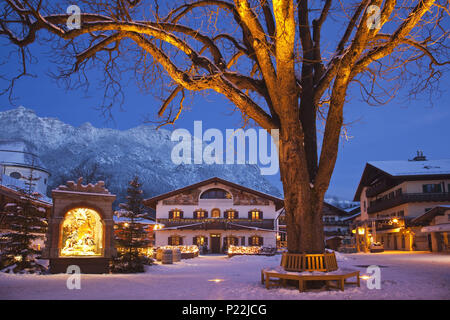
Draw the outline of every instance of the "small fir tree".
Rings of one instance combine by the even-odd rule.
[[[3,233],[1,239],[2,249],[0,252],[0,267],[4,272],[25,273],[42,273],[46,271],[45,267],[37,263],[36,259],[40,258],[41,250],[33,247],[33,241],[44,238],[47,229],[46,210],[37,204],[41,195],[33,190],[36,181],[40,179],[33,175],[33,169],[31,169],[30,174],[26,179],[25,184],[25,188],[16,188],[20,195],[20,199],[15,203],[6,204],[4,209],[6,216],[4,223],[8,232]]]
[[[125,218],[126,222],[122,223],[116,225],[116,245],[122,249],[112,263],[112,272],[118,272],[130,273],[137,272],[144,272],[144,264],[150,264],[151,260],[139,253],[139,248],[144,248],[148,246],[149,242],[145,226],[141,223],[148,215],[143,204],[143,193],[137,175],[133,180],[129,182],[129,186],[127,189],[127,202],[119,204],[120,209],[117,214],[121,218]]]

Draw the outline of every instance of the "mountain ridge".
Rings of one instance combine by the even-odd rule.
[[[144,197],[150,197],[170,191],[216,176],[274,196],[281,196],[280,191],[261,175],[259,168],[255,165],[229,165],[225,164],[178,165],[172,163],[170,155],[174,142],[170,141],[171,131],[164,129],[156,130],[153,126],[142,125],[125,130],[120,130],[108,128],[96,128],[91,123],[86,122],[77,127],[68,124],[56,118],[39,117],[33,110],[21,107],[0,112],[0,139],[24,141],[29,144],[45,166],[52,174],[50,178],[48,192],[68,180],[77,180],[79,175],[85,175],[85,183],[92,182],[96,180],[105,180],[107,189],[118,195],[118,202],[124,201],[129,180],[138,175],[143,185]]]

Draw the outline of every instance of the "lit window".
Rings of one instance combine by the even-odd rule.
[[[261,219],[261,215],[260,211],[254,210],[252,211],[251,212],[251,218],[252,220],[256,220]]]
[[[233,236],[228,236],[230,237],[226,237],[226,242],[227,246],[233,245],[236,246],[238,245],[238,238]]]
[[[203,236],[198,236],[194,237],[193,245],[194,244],[198,246],[202,246],[204,245],[206,241],[205,242],[205,237]]]
[[[236,219],[236,211],[230,210],[228,211],[226,211],[226,218],[229,219]]]
[[[256,236],[252,236],[250,239],[250,241],[251,245],[255,246],[259,246],[260,244],[260,237]]]
[[[172,246],[182,245],[182,238],[179,236],[171,236],[173,237],[169,237],[169,241],[168,245],[174,245]]]
[[[172,213],[172,219],[180,219],[181,217],[181,211],[179,210],[173,210]]]
[[[211,217],[214,218],[220,218],[220,210],[218,209],[213,209],[211,212]]]
[[[196,210],[195,215],[197,219],[201,219],[205,218],[205,211],[197,211]]]

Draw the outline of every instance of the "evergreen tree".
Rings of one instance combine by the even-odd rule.
[[[139,248],[143,248],[148,246],[149,242],[147,238],[147,232],[145,229],[145,225],[140,222],[149,216],[143,204],[143,193],[137,175],[133,180],[129,182],[129,186],[127,189],[127,202],[119,204],[120,209],[117,214],[121,218],[125,218],[126,222],[117,225],[117,235],[115,239],[117,246],[124,249],[124,251],[119,252],[117,258],[113,260],[112,269],[113,272],[144,272],[144,264],[148,264],[150,260],[139,253]]]
[[[16,188],[20,195],[20,199],[15,203],[7,204],[5,210],[6,217],[5,222],[8,232],[1,234],[2,238],[1,243],[3,248],[0,253],[0,268],[7,272],[12,271],[15,273],[40,273],[45,272],[46,268],[35,261],[40,257],[41,251],[33,248],[33,241],[39,239],[43,239],[47,229],[46,210],[37,204],[41,195],[33,190],[36,181],[40,179],[33,176],[33,169],[31,169],[30,174],[26,179],[25,184],[25,188]]]

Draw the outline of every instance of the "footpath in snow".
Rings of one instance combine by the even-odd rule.
[[[270,299],[398,299],[450,299],[450,254],[384,252],[376,254],[337,254],[339,268],[358,270],[364,275],[368,265],[378,265],[381,270],[381,289],[367,289],[366,280],[361,280],[361,288],[349,284],[343,292],[337,290],[323,291],[317,290],[300,293],[297,288],[272,288],[268,290],[260,283],[260,269],[279,265],[281,256],[237,256],[230,258],[223,255],[210,255],[182,261],[171,265],[156,264],[147,268],[146,273],[134,274],[81,275],[81,289],[69,290],[66,285],[68,274],[50,275],[26,275],[0,274],[0,299],[140,299],[183,300],[198,299],[203,300]]]

